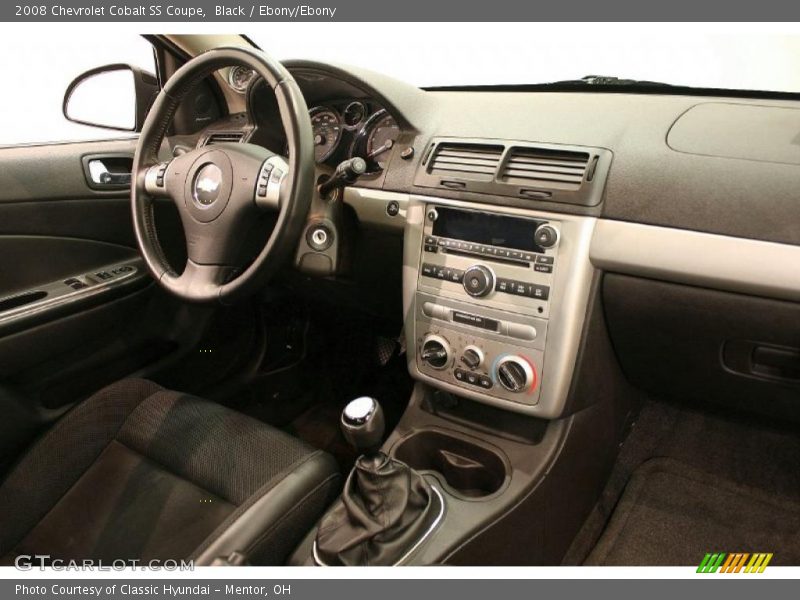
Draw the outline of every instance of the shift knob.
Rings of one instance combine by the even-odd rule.
[[[355,399],[348,403],[343,410],[340,423],[342,432],[347,441],[358,451],[364,453],[377,449],[382,441],[385,428],[385,423],[383,411],[380,405],[374,398],[364,396]]]

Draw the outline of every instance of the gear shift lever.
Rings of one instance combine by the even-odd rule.
[[[318,529],[313,551],[316,564],[337,565],[392,565],[403,561],[426,537],[435,526],[443,511],[441,497],[419,473],[380,451],[385,425],[382,408],[373,397],[360,397],[352,401],[344,408],[340,422],[343,435],[362,455],[357,459],[344,487],[341,498],[322,519]]]
[[[347,441],[361,454],[372,454],[376,452],[381,444],[385,429],[385,421],[383,411],[380,405],[374,398],[364,396],[352,400],[343,410],[340,423],[342,432]]]

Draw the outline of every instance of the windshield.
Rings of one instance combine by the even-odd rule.
[[[342,63],[368,68],[397,78],[420,87],[474,86],[517,84],[537,84],[577,79],[590,75],[615,76],[620,78],[661,82],[682,86],[800,93],[800,36],[766,27],[760,32],[737,30],[735,26],[719,26],[717,34],[693,25],[667,24],[546,24],[525,23],[511,24],[473,23],[440,24],[430,23],[342,23],[343,28],[334,34],[321,23],[257,27],[248,35],[262,48],[280,59],[303,58]]]

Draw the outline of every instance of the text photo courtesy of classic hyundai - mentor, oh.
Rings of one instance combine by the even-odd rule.
[[[315,60],[271,58],[268,35],[132,35],[151,65],[135,65],[108,49],[77,70],[58,62],[69,83],[58,89],[58,122],[83,133],[80,141],[45,142],[54,133],[29,110],[16,124],[34,143],[14,140],[0,150],[0,564],[91,560],[154,565],[169,559],[201,565],[549,565],[686,566],[703,573],[757,573],[776,565],[800,565],[800,96],[790,90],[721,89],[625,78],[624,71],[545,83],[421,87],[375,70]],[[38,89],[11,83],[4,92],[26,102]]]

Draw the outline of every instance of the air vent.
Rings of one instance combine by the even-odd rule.
[[[243,137],[243,132],[216,132],[208,135],[205,144],[205,146],[222,143],[240,143]]]
[[[499,145],[462,144],[456,143],[441,143],[436,149],[430,163],[429,172],[443,176],[460,177],[478,181],[493,181],[504,147]]]
[[[515,185],[528,185],[543,188],[563,190],[576,190],[580,188],[583,181],[590,155],[586,153],[536,148],[513,147],[510,151],[499,178],[502,182]]]

